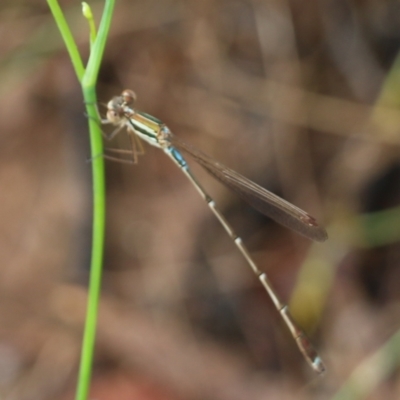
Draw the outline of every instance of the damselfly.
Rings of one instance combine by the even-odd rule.
[[[187,144],[173,134],[163,122],[152,116],[134,109],[133,106],[136,99],[135,93],[131,90],[124,90],[120,96],[113,97],[107,104],[107,117],[101,122],[115,125],[116,128],[107,139],[114,137],[121,129],[126,128],[130,138],[135,162],[138,153],[136,146],[139,138],[164,151],[183,172],[198,191],[244,257],[251,268],[262,284],[285,322],[303,355],[307,361],[316,372],[321,373],[325,370],[324,364],[305,334],[292,317],[286,304],[282,302],[265,273],[258,268],[241,239],[233,230],[229,223],[217,208],[214,201],[203,188],[192,173],[182,153],[190,154],[205,170],[236,193],[257,210],[284,226],[310,239],[322,242],[327,239],[327,232],[319,226],[314,218],[302,210],[265,189],[218,162],[194,147]]]

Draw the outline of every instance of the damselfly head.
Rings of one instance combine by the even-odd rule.
[[[126,105],[133,105],[136,101],[136,97],[137,99],[135,92],[129,89],[125,89],[122,93],[121,96],[123,100]]]

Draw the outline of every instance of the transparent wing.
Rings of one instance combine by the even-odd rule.
[[[280,224],[292,230],[313,240],[321,242],[327,240],[327,234],[324,228],[320,227],[314,218],[304,211],[267,190],[213,159],[191,145],[187,144],[177,137],[171,134],[171,144],[179,150],[190,155],[209,173],[222,183],[238,194],[241,198],[254,207],[258,211],[274,220]]]

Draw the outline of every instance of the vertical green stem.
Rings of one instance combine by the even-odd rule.
[[[103,254],[105,226],[105,184],[104,161],[103,157],[97,157],[103,153],[103,148],[101,134],[95,120],[92,119],[96,113],[92,105],[95,98],[94,87],[86,87],[84,90],[84,97],[87,107],[89,117],[90,136],[92,163],[93,189],[93,222],[91,263],[88,294],[87,312],[86,317],[82,347],[78,381],[76,395],[76,400],[87,400],[89,391],[92,370],[98,312],[99,301],[101,286]]]
[[[99,302],[101,286],[102,268],[105,230],[105,182],[104,161],[103,157],[99,157],[103,152],[102,137],[95,105],[97,101],[95,87],[105,45],[111,23],[115,0],[106,0],[103,14],[98,33],[93,43],[88,63],[85,70],[77,47],[64,16],[56,0],[47,0],[55,20],[63,38],[78,78],[81,84],[89,122],[93,181],[93,221],[92,244],[91,262],[87,309],[78,381],[76,395],[76,400],[87,400],[89,391],[92,370]]]

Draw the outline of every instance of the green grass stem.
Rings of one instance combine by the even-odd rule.
[[[101,286],[102,269],[105,229],[105,183],[104,158],[98,156],[103,154],[103,145],[96,107],[97,101],[95,88],[103,54],[111,23],[115,0],[106,0],[104,9],[98,33],[94,40],[95,31],[94,22],[89,20],[89,28],[92,46],[87,66],[85,69],[76,44],[62,11],[56,0],[47,0],[68,51],[77,76],[81,84],[89,123],[91,150],[93,185],[93,222],[91,262],[88,297],[87,313],[86,317],[78,381],[76,395],[76,400],[87,400],[89,392],[93,361],[99,301]],[[86,19],[91,10],[86,3],[84,11]]]

